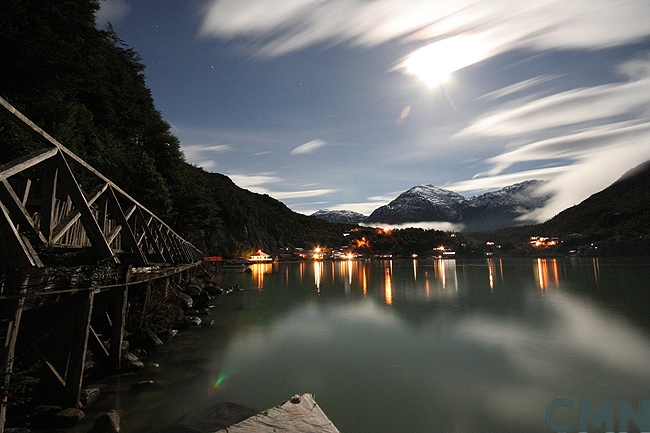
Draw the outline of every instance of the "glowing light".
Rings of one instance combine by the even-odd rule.
[[[459,35],[432,43],[411,53],[402,65],[407,73],[415,75],[432,88],[449,80],[450,74],[485,58],[486,50],[478,35],[469,36]]]
[[[215,395],[218,391],[222,384],[229,375],[229,374],[224,371],[221,371],[217,379],[212,383],[208,392],[209,395]]]
[[[314,272],[315,284],[317,288],[317,292],[320,293],[322,275],[324,270],[323,267],[323,262],[314,262]]]
[[[389,268],[385,268],[385,299],[386,305],[390,307],[391,306],[393,302],[392,295],[392,283],[391,272]]]

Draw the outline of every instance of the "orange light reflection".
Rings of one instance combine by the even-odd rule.
[[[386,305],[390,307],[391,306],[393,302],[392,295],[392,283],[391,272],[389,268],[385,268],[385,295]]]

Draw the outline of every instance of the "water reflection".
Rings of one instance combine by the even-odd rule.
[[[255,282],[255,286],[258,290],[262,290],[264,287],[264,274],[271,274],[273,270],[273,263],[255,263],[250,265],[251,270],[253,275],[253,281]]]
[[[541,291],[547,291],[551,285],[551,281],[556,289],[560,288],[560,279],[557,259],[544,259],[538,258],[535,267],[538,284]]]
[[[419,260],[416,267],[409,261],[360,262],[336,264],[332,280],[322,274],[324,269],[311,265],[308,269],[319,275],[322,293],[331,295],[328,302],[292,299],[292,308],[274,316],[268,325],[250,331],[245,327],[231,345],[222,365],[246,366],[246,371],[219,398],[249,402],[267,408],[301,388],[317,394],[328,415],[341,431],[384,433],[399,431],[513,431],[548,432],[543,416],[546,405],[560,394],[575,401],[585,399],[623,398],[633,402],[646,397],[650,384],[647,361],[650,357],[650,339],[622,317],[584,295],[551,289],[579,284],[594,287],[596,279],[607,280],[606,270],[593,262],[550,259],[511,261],[490,258],[477,261]],[[313,295],[311,275],[304,288]],[[263,308],[267,309],[270,298],[264,297]]]
[[[513,431],[548,432],[543,416],[547,404],[560,395],[574,400],[593,399],[595,405],[607,398],[628,400],[633,403],[649,398],[650,323],[646,318],[650,299],[650,260],[629,265],[602,259],[517,259],[443,260],[418,258],[416,265],[411,260],[260,264],[252,266],[253,275],[235,274],[222,275],[219,283],[226,287],[239,284],[246,290],[219,297],[212,317],[217,326],[188,331],[179,339],[165,344],[159,371],[134,373],[133,381],[154,378],[161,391],[154,397],[130,391],[130,385],[119,397],[121,414],[133,433],[152,432],[151,425],[169,417],[170,423],[192,409],[207,407],[218,401],[233,401],[259,408],[272,407],[298,392],[316,393],[320,405],[340,430],[360,433]]]
[[[391,270],[388,266],[384,269],[385,273],[385,280],[384,284],[385,288],[385,299],[386,305],[390,307],[391,306],[393,302],[393,298],[392,291],[393,290],[392,283]]]

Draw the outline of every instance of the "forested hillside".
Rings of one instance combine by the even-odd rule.
[[[110,178],[207,254],[235,255],[254,248],[272,249],[283,246],[307,246],[313,243],[338,243],[345,227],[294,213],[277,200],[237,188],[226,176],[206,172],[187,163],[182,153],[179,140],[170,132],[170,126],[156,109],[150,90],[146,87],[145,70],[135,48],[127,47],[110,27],[104,30],[96,29],[94,15],[99,7],[99,0],[5,0],[0,15],[0,95],[51,135]],[[8,119],[0,115],[0,164],[30,152],[41,146],[15,127]]]

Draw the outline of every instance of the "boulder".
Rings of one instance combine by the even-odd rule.
[[[56,418],[56,426],[67,428],[76,426],[80,420],[84,418],[85,415],[83,411],[75,408],[66,408],[56,413],[55,420]]]
[[[86,388],[82,389],[81,393],[80,398],[81,403],[85,406],[87,406],[91,404],[96,400],[100,393],[100,388],[96,388],[92,387],[94,388]]]
[[[97,418],[92,429],[87,433],[120,433],[120,418],[118,413],[114,409],[104,414]]]
[[[140,369],[144,368],[144,364],[136,355],[131,352],[123,352],[122,359],[122,369],[128,371],[140,370]]]

